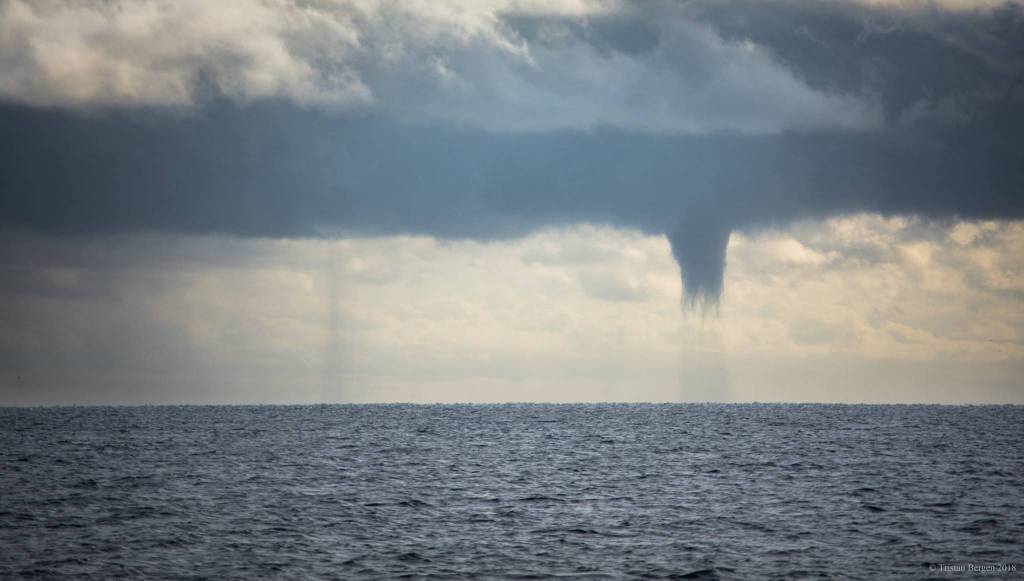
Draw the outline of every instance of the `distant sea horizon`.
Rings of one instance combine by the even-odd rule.
[[[814,401],[789,402],[777,401],[731,401],[727,402],[705,401],[592,401],[537,402],[523,401],[491,402],[461,401],[453,402],[443,401],[433,402],[397,401],[361,402],[354,402],[267,403],[259,402],[170,403],[74,403],[46,404],[0,404],[0,409],[71,408],[113,408],[190,407],[284,407],[337,406],[671,406],[675,405],[746,406],[903,406],[974,407],[1024,407],[1024,403],[991,402],[971,403],[920,402],[836,402]]]

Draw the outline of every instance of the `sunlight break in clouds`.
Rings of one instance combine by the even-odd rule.
[[[820,222],[802,222],[787,230],[735,235],[730,243],[728,280],[718,320],[678,312],[679,283],[666,241],[630,231],[588,227],[548,230],[515,242],[442,242],[420,236],[335,241],[246,241],[209,238],[135,238],[130,244],[98,242],[84,245],[25,238],[10,241],[4,263],[2,358],[7,375],[18,375],[25,386],[7,397],[103,403],[125,398],[130,402],[324,401],[640,401],[781,399],[791,401],[1023,401],[1015,382],[1024,360],[1024,317],[1018,303],[1024,288],[1024,226],[1019,222],[963,222],[942,226],[906,219],[862,215]],[[330,273],[337,277],[337,316],[329,317]],[[341,376],[324,378],[330,357],[343,357]],[[113,370],[98,366],[104,353],[115,354],[120,364]],[[95,391],[85,387],[129,384],[133,391]],[[341,343],[331,346],[333,318]],[[34,256],[31,264],[18,263],[18,256]]]

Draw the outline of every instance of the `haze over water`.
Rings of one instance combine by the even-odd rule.
[[[964,575],[936,569],[941,566],[1020,564],[1024,533],[1024,409],[1016,406],[636,405],[551,405],[42,408],[0,408],[0,577],[31,576],[179,578],[183,577],[394,578],[404,575],[453,578],[545,578],[553,576],[635,578],[947,578]]]

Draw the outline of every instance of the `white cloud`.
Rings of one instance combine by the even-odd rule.
[[[686,19],[682,11],[670,12],[656,47],[648,55],[603,51],[573,34],[545,34],[529,42],[503,19],[510,16],[551,19],[553,31],[564,21],[586,26],[588,19],[622,12],[619,2],[594,0],[550,3],[507,0],[450,0],[395,2],[364,0],[297,2],[286,0],[123,0],[103,2],[0,0],[0,97],[33,105],[68,107],[146,106],[190,106],[209,88],[240,102],[272,98],[340,110],[373,110],[401,118],[455,122],[496,130],[522,131],[613,126],[668,133],[731,130],[759,133],[818,127],[866,128],[880,124],[881,112],[869,99],[814,91],[751,42],[726,42],[708,27]]]
[[[329,13],[288,3],[227,0],[216,2],[143,0],[107,2],[81,2],[5,0],[0,9],[0,93],[12,99],[44,106],[167,105],[191,105],[203,79],[225,95],[243,101],[280,96],[304,104],[357,104],[370,100],[369,91],[346,60],[359,45],[359,36],[346,11]]]
[[[799,225],[786,232],[765,233],[753,240],[739,234],[730,248],[730,266],[723,304],[727,346],[731,351],[796,356],[827,353],[882,359],[985,361],[1024,359],[1024,345],[1017,338],[1017,329],[1024,329],[1024,320],[1019,307],[1020,296],[1005,292],[1020,285],[1024,272],[1015,250],[1022,243],[1020,223],[961,223],[947,227],[868,215],[861,215]],[[798,246],[813,253],[833,256],[836,260],[793,263],[783,272],[763,277],[766,249]],[[962,233],[994,227],[998,233],[967,247],[962,242]],[[863,253],[864,245],[877,246],[879,252]],[[766,312],[776,323],[766,324]]]
[[[758,262],[771,266],[789,265],[818,266],[826,263],[837,255],[834,251],[819,252],[809,248],[799,241],[789,237],[768,236],[763,239],[756,240],[748,250],[749,254],[756,255]],[[748,240],[744,238],[739,238],[732,244],[737,245],[744,245]]]
[[[971,223],[962,223],[954,227],[948,236],[960,245],[964,246],[969,245],[980,235],[981,229],[977,224]]]

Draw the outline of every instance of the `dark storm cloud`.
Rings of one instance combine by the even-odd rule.
[[[656,131],[646,124],[596,114],[589,128],[523,121],[525,131],[510,130],[530,109],[509,109],[506,120],[499,100],[485,123],[478,116],[390,115],[387,106],[374,113],[324,111],[269,100],[240,104],[213,96],[189,112],[117,107],[87,112],[10,103],[0,107],[0,216],[3,226],[64,234],[152,231],[269,236],[420,233],[447,238],[515,237],[546,225],[587,221],[667,234],[683,272],[688,300],[715,301],[721,289],[728,233],[807,217],[866,211],[943,218],[1020,217],[1024,211],[1024,154],[1019,142],[1024,128],[1024,12],[1017,4],[986,11],[869,7],[848,2],[724,2],[636,4],[614,13],[589,18],[510,15],[502,21],[540,57],[560,47],[590,48],[601,63],[638,63],[676,79],[714,80],[746,51],[764,55],[819,95],[854,95],[857,102],[877,102],[884,117],[879,125],[762,123],[780,112],[772,106],[737,120],[737,111],[755,108],[759,95],[727,90],[716,97],[729,122],[710,122],[694,131]],[[414,89],[372,72],[363,76],[378,95],[405,91],[414,102]],[[709,44],[704,32],[683,35],[677,31],[693,26],[723,41]]]
[[[748,40],[768,48],[777,59],[811,86],[820,90],[854,91],[878,96],[890,123],[912,123],[917,120],[951,123],[967,123],[1001,101],[1019,99],[1019,85],[1024,78],[1024,14],[1019,4],[1006,4],[984,11],[943,11],[935,5],[922,4],[870,9],[851,3],[725,0],[690,4],[694,17],[710,22],[727,39]]]

